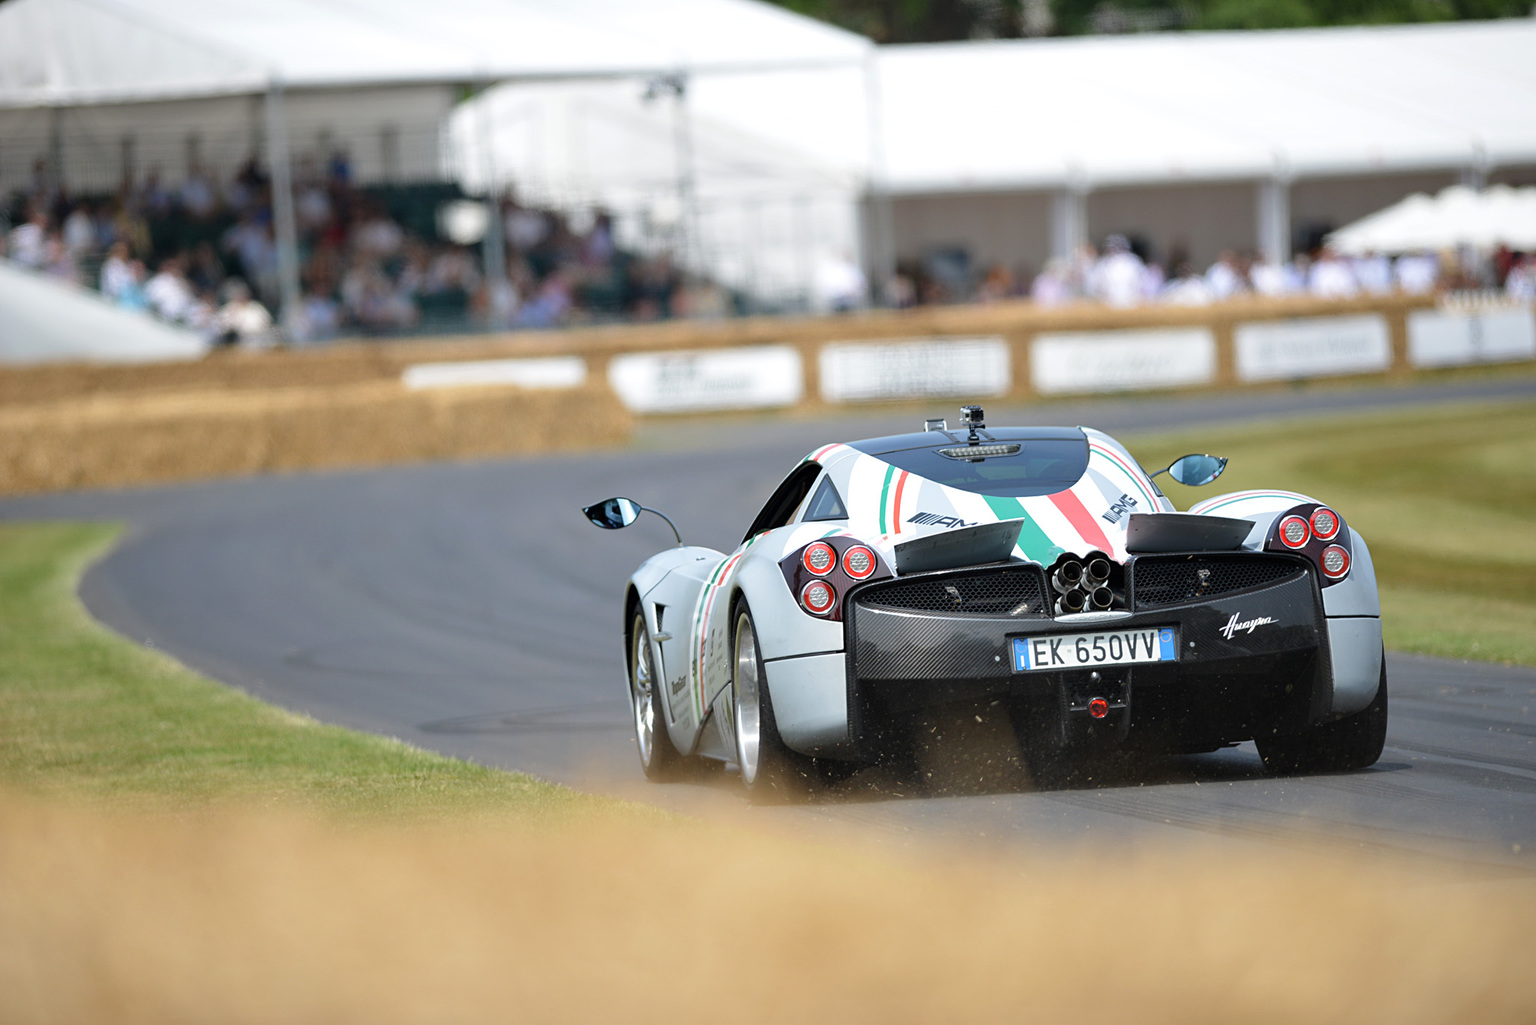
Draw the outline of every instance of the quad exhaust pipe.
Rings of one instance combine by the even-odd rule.
[[[1115,606],[1116,594],[1109,583],[1115,566],[1110,559],[1099,553],[1092,553],[1085,561],[1066,557],[1056,565],[1050,577],[1052,587],[1058,594],[1053,608],[1056,615],[1108,610]]]

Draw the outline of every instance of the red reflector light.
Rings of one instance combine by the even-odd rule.
[[[1340,579],[1348,573],[1350,565],[1350,556],[1346,549],[1338,545],[1331,545],[1323,550],[1320,560],[1322,572],[1331,579]]]
[[[1325,507],[1320,507],[1311,514],[1310,526],[1313,533],[1319,540],[1326,541],[1332,540],[1337,534],[1339,529],[1339,522],[1337,516],[1329,509]]]
[[[837,563],[836,551],[828,544],[824,542],[815,542],[807,547],[803,555],[803,564],[808,571],[816,575],[826,575]]]
[[[1306,545],[1310,537],[1310,530],[1307,520],[1297,515],[1291,515],[1282,520],[1279,528],[1278,535],[1282,543],[1291,549],[1299,549]]]
[[[818,615],[825,614],[830,611],[836,600],[835,591],[826,581],[817,580],[809,583],[803,589],[801,595],[801,602],[807,610]]]
[[[1109,706],[1107,700],[1102,698],[1092,698],[1088,704],[1088,710],[1090,715],[1096,719],[1102,719],[1106,717],[1108,712]]]
[[[848,576],[856,580],[862,580],[870,576],[876,568],[876,560],[873,552],[868,547],[857,545],[848,549],[843,556],[843,567]]]

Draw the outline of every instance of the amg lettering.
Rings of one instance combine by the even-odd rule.
[[[1128,514],[1135,511],[1138,504],[1137,499],[1124,492],[1109,508],[1101,517],[1111,524],[1116,524]]]
[[[1236,633],[1251,634],[1256,627],[1263,625],[1275,623],[1277,621],[1270,617],[1258,617],[1247,620],[1240,620],[1240,613],[1233,614],[1225,626],[1219,631],[1227,640],[1231,640]]]
[[[907,523],[922,525],[930,525],[946,527],[964,527],[977,525],[980,521],[967,521],[961,518],[953,516],[946,516],[929,512],[919,512],[908,518]]]

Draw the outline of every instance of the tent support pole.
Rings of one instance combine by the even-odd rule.
[[[1276,174],[1257,183],[1257,236],[1260,250],[1266,262],[1278,266],[1287,263],[1291,257],[1290,206],[1290,182],[1285,176]]]
[[[1083,185],[1074,183],[1056,191],[1052,199],[1052,243],[1051,256],[1070,261],[1082,245],[1088,241],[1087,218],[1087,190]]]
[[[288,141],[288,126],[283,99],[283,88],[280,80],[273,78],[269,83],[266,95],[266,122],[268,159],[270,167],[280,306],[279,319],[289,339],[293,340],[300,312],[301,300],[297,237]]]
[[[872,47],[864,62],[864,81],[869,169],[867,178],[865,207],[867,220],[863,234],[866,250],[860,263],[866,267],[871,302],[877,306],[893,305],[892,287],[896,272],[894,229],[894,211],[886,179],[881,90],[877,52]]]
[[[503,218],[500,207],[492,123],[491,96],[491,81],[483,81],[478,99],[477,132],[485,185],[486,230],[482,240],[482,261],[486,281],[487,313],[495,326],[504,327],[511,312],[508,292]]]

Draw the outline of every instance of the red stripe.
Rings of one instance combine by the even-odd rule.
[[[1050,499],[1063,514],[1083,539],[1096,548],[1108,554],[1112,554],[1114,549],[1101,529],[1076,494],[1070,490],[1051,495]]]
[[[894,524],[894,533],[898,534],[902,531],[900,518],[902,495],[905,483],[909,475],[908,471],[902,471],[897,480],[892,517]]]
[[[839,447],[842,443],[832,443],[818,450],[810,457],[812,461],[820,461],[821,458],[832,450]]]

